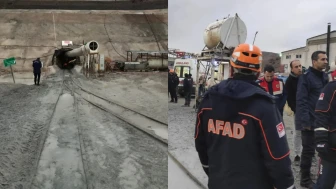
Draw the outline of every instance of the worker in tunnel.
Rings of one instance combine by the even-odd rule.
[[[42,64],[39,57],[38,59],[37,57],[37,59],[33,61],[32,68],[33,66],[34,79],[34,83],[35,85],[39,85],[40,81],[41,72]]]
[[[240,44],[235,49],[231,57],[230,64],[230,78],[219,83],[210,88],[205,94],[203,99],[200,104],[198,111],[195,129],[195,146],[199,156],[200,161],[205,172],[208,176],[208,189],[221,189],[227,187],[231,189],[275,189],[295,189],[289,149],[284,122],[275,102],[276,97],[267,93],[256,81],[261,71],[262,53],[260,49],[256,46],[248,44]]]

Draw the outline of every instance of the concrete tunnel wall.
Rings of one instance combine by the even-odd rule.
[[[55,27],[55,33],[54,31],[53,13],[49,12],[29,11],[2,11],[0,14],[0,71],[11,71],[3,66],[3,60],[10,57],[15,57],[17,61],[17,65],[13,66],[14,71],[32,71],[32,61],[39,56],[44,63],[45,67],[51,65],[52,57],[55,49],[55,45],[60,49],[62,40],[71,40],[75,44],[82,44],[83,40],[86,42],[93,40],[97,41],[100,46],[100,53],[110,57],[114,60],[125,60],[122,56],[126,57],[126,51],[129,50],[159,51],[168,50],[168,20],[167,11],[158,11],[146,12],[146,16],[143,14],[134,14],[130,11],[125,14],[121,14],[117,11],[110,11],[107,13],[92,12],[90,13],[77,11],[77,12],[54,12]],[[55,39],[55,34],[56,32],[56,42]],[[110,40],[114,46],[111,45]]]

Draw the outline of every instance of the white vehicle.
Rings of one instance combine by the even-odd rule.
[[[192,95],[196,94],[195,93],[196,81],[197,83],[198,78],[196,78],[197,69],[196,68],[197,63],[197,59],[175,59],[174,64],[174,68],[173,68],[175,72],[178,76],[179,77],[178,94],[182,96],[183,96],[183,85],[184,75],[185,73],[190,74],[192,74],[193,81]],[[200,71],[200,74],[204,74],[204,68],[203,71]]]

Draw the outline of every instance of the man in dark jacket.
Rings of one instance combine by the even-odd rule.
[[[182,106],[188,106],[189,108],[190,104],[190,100],[192,89],[191,78],[190,78],[188,73],[185,73],[184,77],[185,75],[185,77],[183,81],[183,89],[185,97],[185,104]]]
[[[335,171],[336,173],[336,109],[336,100],[335,96],[336,92],[336,81],[332,81],[327,84],[320,95],[316,105],[315,114],[315,127],[314,127],[316,146],[316,150],[318,151],[320,159],[319,170],[317,182],[314,188],[317,189],[333,189],[335,184],[336,178]]]
[[[317,51],[312,54],[312,67],[309,67],[307,71],[299,77],[298,86],[296,97],[296,106],[295,125],[297,130],[301,130],[302,140],[302,150],[300,167],[301,171],[301,179],[300,186],[308,188],[313,188],[314,183],[310,177],[310,171],[312,163],[312,159],[315,153],[314,136],[315,109],[316,102],[318,101],[321,92],[323,88],[328,82],[328,78],[327,74],[323,71],[328,63],[326,53],[323,51]]]
[[[266,65],[264,69],[264,77],[261,79],[257,81],[261,87],[263,87],[266,91],[268,93],[276,97],[276,103],[278,108],[281,115],[282,117],[283,115],[283,110],[286,103],[287,95],[286,89],[285,91],[284,88],[285,88],[284,85],[283,80],[274,76],[275,69],[274,68],[272,65]]]
[[[34,77],[34,81],[35,85],[39,85],[41,73],[42,64],[40,60],[40,58],[36,58],[38,59],[34,60],[32,65],[33,69]]]
[[[202,165],[205,172],[209,177],[208,184],[208,189],[221,189],[225,188],[234,189],[295,189],[294,181],[284,123],[275,103],[275,98],[264,91],[255,81],[260,73],[262,57],[261,51],[257,46],[246,44],[240,44],[233,52],[230,63],[231,67],[230,72],[233,77],[218,84],[213,86],[205,94],[198,111],[195,132],[195,145]]]
[[[294,60],[290,62],[290,64],[291,72],[285,84],[285,88],[287,92],[288,96],[287,97],[287,101],[288,105],[294,113],[294,119],[295,121],[296,105],[296,94],[297,90],[298,78],[302,73],[302,68],[301,64],[299,60]],[[294,141],[295,155],[294,162],[299,163],[300,159],[302,142],[301,141],[301,131],[294,128]]]
[[[177,103],[178,99],[177,98],[177,93],[176,89],[178,84],[179,84],[179,79],[177,75],[174,71],[173,69],[170,69],[168,76],[168,89],[171,97],[171,101],[169,102],[173,102]]]

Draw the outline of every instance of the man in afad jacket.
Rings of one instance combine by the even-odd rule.
[[[318,178],[314,188],[317,189],[333,189],[335,184],[336,178],[335,171],[336,173],[336,109],[336,100],[335,96],[336,92],[336,81],[334,81],[334,78],[330,77],[329,79],[330,83],[328,83],[322,91],[317,102],[315,112],[315,125],[314,129],[315,137],[315,146],[319,156],[320,157],[319,166]],[[330,76],[335,75],[335,72],[328,73]]]
[[[264,77],[261,79],[257,81],[261,87],[263,87],[266,91],[268,93],[278,98],[276,100],[277,107],[282,117],[283,115],[283,110],[286,103],[287,95],[282,79],[275,77],[274,74],[275,70],[273,66],[271,65],[266,65],[264,69]]]
[[[316,51],[311,55],[312,63],[312,67],[309,67],[307,71],[299,77],[297,93],[296,100],[296,109],[295,124],[297,130],[301,130],[302,144],[302,150],[300,166],[301,172],[301,177],[300,186],[308,188],[313,188],[314,183],[310,176],[310,171],[312,163],[312,159],[315,153],[315,142],[314,137],[315,107],[318,100],[321,92],[323,88],[328,82],[328,78],[327,74],[323,71],[326,67],[328,62],[326,54],[324,51]]]
[[[262,55],[261,51],[257,46],[246,44],[241,44],[234,49],[230,63],[230,71],[232,78],[223,81],[209,89],[204,96],[198,111],[195,132],[195,145],[203,168],[209,179],[208,184],[208,189],[221,189],[225,188],[234,189],[295,189],[294,181],[284,123],[275,103],[275,97],[267,93],[255,82],[261,70]]]

